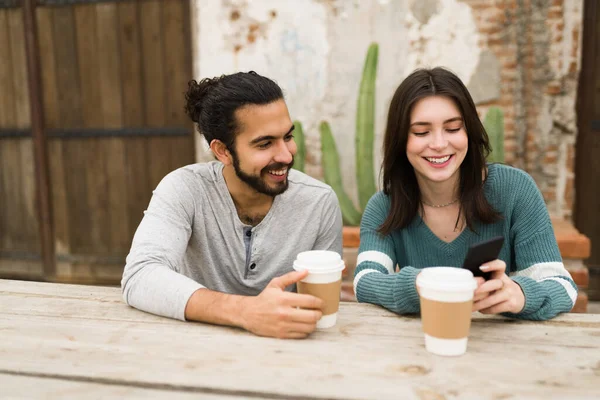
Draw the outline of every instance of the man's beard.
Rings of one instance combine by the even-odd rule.
[[[294,159],[290,164],[277,163],[271,164],[261,170],[258,175],[253,175],[245,173],[240,166],[239,159],[236,154],[232,151],[233,167],[238,178],[259,193],[271,196],[275,196],[281,194],[287,190],[288,186],[288,182],[289,170],[293,167]],[[287,167],[286,177],[285,181],[278,183],[273,187],[267,184],[262,176],[268,174],[268,170],[279,170]]]

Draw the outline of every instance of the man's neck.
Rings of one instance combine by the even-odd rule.
[[[250,225],[257,225],[269,211],[274,199],[273,197],[256,191],[238,178],[232,166],[225,166],[223,169],[223,175],[229,192],[236,207],[237,213],[243,223]]]

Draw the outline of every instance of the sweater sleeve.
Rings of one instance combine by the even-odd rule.
[[[516,318],[534,320],[546,320],[552,318],[561,313],[570,311],[574,305],[577,297],[577,286],[564,266],[558,247],[549,215],[541,193],[530,176],[526,175],[520,189],[515,191],[518,197],[515,206],[512,220],[515,221],[511,227],[511,235],[514,239],[514,250],[516,269],[510,274],[512,279],[520,285],[525,297],[525,306],[519,314],[506,313],[505,315]]]
[[[121,283],[124,301],[131,306],[147,312],[181,320],[185,320],[185,308],[190,297],[198,289],[203,287],[201,284],[179,273],[178,266],[186,250],[191,234],[194,221],[194,199],[179,172],[175,171],[164,178],[155,190],[147,210],[134,236],[130,252],[127,257]]]
[[[413,267],[405,266],[398,273],[394,272],[397,261],[393,237],[389,234],[383,237],[377,230],[386,218],[389,208],[388,200],[383,193],[379,192],[372,197],[367,205],[362,218],[360,232],[360,246],[354,280],[354,289],[358,301],[380,305],[396,313],[416,313],[420,310],[419,298],[415,283],[419,270]]]

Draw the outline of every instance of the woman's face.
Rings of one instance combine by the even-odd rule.
[[[468,149],[468,139],[461,113],[453,100],[444,96],[430,96],[417,101],[413,107],[410,117],[410,124],[406,149],[407,157],[414,169],[419,182],[444,182],[450,179],[457,179],[459,175],[459,168],[465,157]]]

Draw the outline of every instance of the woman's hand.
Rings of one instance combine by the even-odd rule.
[[[478,286],[474,294],[473,311],[479,311],[485,314],[494,314],[506,312],[514,313],[518,313],[523,310],[525,303],[525,298],[521,287],[509,277],[505,274],[506,265],[504,261],[497,259],[480,267],[483,272],[491,272],[491,279],[484,282],[478,281]]]

